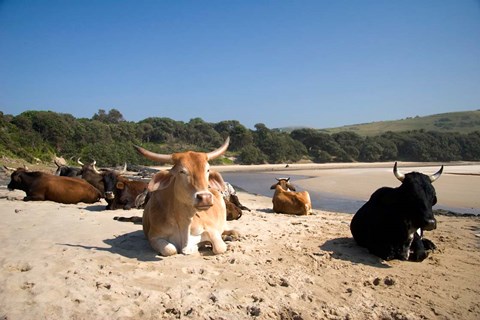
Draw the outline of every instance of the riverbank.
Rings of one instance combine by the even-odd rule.
[[[293,183],[301,188],[319,196],[334,197],[360,202],[367,201],[372,193],[382,186],[396,187],[401,184],[393,175],[393,163],[386,162],[384,163],[350,163],[328,164],[293,164],[288,166],[282,165],[236,166],[218,166],[213,168],[223,173],[230,173],[267,174],[272,176],[271,183],[265,183],[264,189],[268,191],[270,186],[275,182],[273,174],[279,177],[292,176],[302,176],[300,180],[292,180]],[[437,194],[438,202],[437,207],[455,210],[460,213],[467,213],[480,214],[480,197],[478,197],[478,188],[480,184],[480,163],[476,162],[445,163],[442,176],[434,184]],[[433,174],[440,169],[441,164],[435,163],[399,162],[398,167],[401,172],[406,173],[413,171],[421,172],[425,174]],[[316,198],[317,202],[322,200]]]

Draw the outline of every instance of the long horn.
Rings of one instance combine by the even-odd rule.
[[[77,163],[81,165],[81,166],[85,166],[84,165],[80,160],[81,159],[80,157],[77,159]]]
[[[95,165],[96,165],[96,160],[94,160],[92,164],[92,167],[95,173],[100,174],[102,173],[97,169]]]
[[[397,168],[397,163],[396,161],[393,169],[393,171],[395,176],[399,181],[403,182],[403,181],[405,177],[405,175],[399,172]]]
[[[134,146],[134,147],[138,153],[151,160],[163,163],[173,163],[172,159],[172,155],[162,154],[155,153],[147,150],[139,146],[135,145]]]
[[[440,177],[443,171],[444,166],[442,165],[439,171],[434,174],[430,176],[429,175],[430,180],[432,183]]]
[[[118,173],[123,174],[127,172],[127,164],[126,161],[123,168],[123,169]]]
[[[16,169],[11,167],[8,167],[4,165],[3,167],[5,171],[9,172],[13,172],[17,170]]]
[[[54,160],[55,165],[59,168],[62,166],[58,161],[59,160],[55,159]]]
[[[211,160],[216,158],[223,154],[227,149],[229,145],[230,139],[228,136],[227,138],[221,147],[211,152],[207,153],[207,160]]]

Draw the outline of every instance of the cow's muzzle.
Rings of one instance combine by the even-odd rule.
[[[109,200],[111,200],[115,198],[114,193],[112,191],[109,191],[105,192],[105,198]]]
[[[436,229],[436,220],[434,219],[429,219],[425,221],[425,227],[424,225],[423,230],[430,231]]]
[[[195,195],[195,207],[199,210],[206,210],[212,206],[213,204],[213,197],[212,193],[206,191],[204,192],[197,192]]]

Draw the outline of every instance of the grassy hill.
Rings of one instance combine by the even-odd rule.
[[[330,128],[324,129],[326,132],[333,133],[344,131],[351,131],[363,136],[373,136],[384,132],[391,131],[395,132],[417,130],[423,129],[426,131],[452,132],[467,133],[480,130],[480,110],[473,111],[469,111],[446,113],[420,117],[408,118],[400,120],[374,122],[370,123],[350,125],[334,128]]]

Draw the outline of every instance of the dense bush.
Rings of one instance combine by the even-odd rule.
[[[208,123],[199,118],[192,119],[187,123],[166,118],[153,117],[145,119],[137,123],[126,121],[118,110],[113,109],[108,112],[101,110],[89,119],[77,119],[68,114],[61,114],[49,111],[28,111],[16,116],[0,114],[0,155],[22,158],[30,162],[35,160],[50,161],[55,154],[73,162],[80,157],[85,161],[95,160],[103,166],[121,165],[125,162],[132,164],[144,164],[151,163],[136,153],[132,145],[141,145],[156,152],[169,153],[188,150],[209,151],[219,147],[228,135],[231,140],[227,155],[242,164],[279,163],[296,162],[303,159],[316,162],[389,161],[399,160],[410,161],[429,161],[480,160],[480,131],[465,134],[428,131],[387,132],[373,137],[363,137],[353,132],[342,132],[331,134],[315,129],[302,129],[294,130],[290,133],[276,129],[270,129],[261,123],[256,124],[254,130],[250,130],[234,119],[217,123]]]

